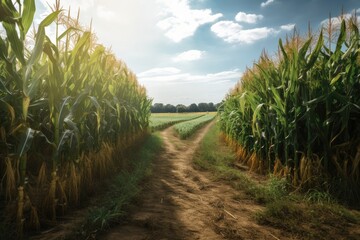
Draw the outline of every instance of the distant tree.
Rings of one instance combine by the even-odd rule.
[[[214,103],[210,102],[209,104],[208,102],[208,110],[209,112],[213,112],[217,110],[216,105],[215,107]]]
[[[188,112],[199,112],[199,108],[198,108],[197,104],[193,103],[189,105],[188,108]]]
[[[155,103],[151,108],[151,112],[154,113],[161,113],[165,112],[164,105],[161,103]]]
[[[175,106],[170,104],[166,104],[164,107],[164,111],[168,113],[175,113],[177,110]]]
[[[176,112],[180,113],[187,112],[187,107],[186,106],[182,104],[178,104],[176,107]]]
[[[209,111],[209,108],[208,103],[199,103],[198,106],[199,111],[201,112],[205,112]]]
[[[222,103],[223,102],[215,104],[211,102],[209,103],[198,103],[200,104],[193,103],[186,107],[185,105],[181,104],[179,104],[175,106],[171,104],[167,104],[165,105],[162,103],[155,103],[151,108],[151,112],[154,113],[171,113],[180,112],[178,113],[187,112],[206,112],[217,111],[217,109]]]

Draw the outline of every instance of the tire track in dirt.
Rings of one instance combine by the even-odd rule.
[[[160,132],[164,142],[164,151],[154,160],[153,173],[146,183],[140,197],[141,202],[133,212],[126,223],[112,229],[101,237],[101,239],[108,240],[120,239],[124,240],[157,239],[202,239],[206,240],[225,239],[288,239],[278,230],[272,228],[257,225],[252,219],[252,214],[262,208],[248,199],[245,194],[239,201],[239,191],[235,192],[231,187],[221,182],[213,182],[209,173],[195,170],[192,164],[193,157],[196,150],[205,134],[214,123],[214,121],[202,128],[191,140],[181,140],[174,136],[172,127]],[[236,193],[237,199],[233,200]]]

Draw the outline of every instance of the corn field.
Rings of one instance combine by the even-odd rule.
[[[150,122],[149,127],[150,127],[152,131],[156,131],[161,130],[178,123],[195,119],[204,116],[204,114],[202,113],[152,113],[150,117]]]
[[[252,68],[247,69],[239,83],[231,90],[220,110],[220,119],[221,128],[229,142],[236,148],[239,159],[248,165],[254,171],[265,173],[271,172],[279,176],[287,176],[299,189],[319,188],[329,190],[350,203],[358,203],[360,199],[360,48],[360,36],[356,15],[351,18],[339,17],[338,25],[330,19],[328,24],[321,29],[317,35],[310,30],[306,37],[302,38],[295,31],[292,37],[287,37],[285,44],[280,38],[279,45],[279,50],[275,58],[270,57],[264,52]]]
[[[207,113],[207,114],[197,118],[182,122],[175,124],[174,127],[175,132],[178,134],[181,139],[185,139],[190,137],[191,136],[199,129],[209,122],[213,120],[216,116],[215,114],[211,113]]]
[[[95,34],[81,26],[77,18],[72,18],[69,13],[61,9],[59,0],[53,7],[53,11],[37,27],[32,30],[34,15],[36,7],[34,0],[15,1],[2,0],[0,6],[0,19],[3,29],[0,39],[0,169],[1,179],[0,198],[2,203],[0,207],[5,216],[0,220],[10,224],[16,223],[16,231],[19,238],[24,230],[38,230],[42,223],[51,224],[70,207],[76,206],[91,192],[97,180],[104,178],[115,171],[122,163],[122,155],[128,147],[135,144],[145,136],[149,122],[151,102],[147,97],[145,89],[139,85],[135,75],[105,47],[96,43]],[[46,32],[49,26],[56,28],[54,41]]]

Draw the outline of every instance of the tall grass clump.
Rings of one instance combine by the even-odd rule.
[[[286,176],[293,182],[294,186],[310,189],[326,188],[349,203],[359,203],[360,197],[360,58],[360,39],[357,16],[349,18],[341,17],[336,21],[330,19],[328,24],[315,35],[309,31],[308,37],[300,38],[295,30],[293,37],[287,37],[285,43],[279,39],[279,50],[276,58],[270,58],[264,51],[257,63],[247,70],[239,82],[226,98],[224,103],[220,110],[220,122],[222,130],[231,144],[236,147],[237,153],[241,161],[247,163],[252,170],[260,172],[272,172],[276,175]]]
[[[79,16],[73,18],[61,8],[59,0],[55,2],[52,13],[42,20],[40,24],[31,31],[36,7],[34,0],[15,1],[3,0],[0,5],[0,20],[3,31],[0,35],[0,170],[1,182],[0,193],[1,211],[5,213],[2,224],[12,229],[16,222],[17,230],[9,238],[21,238],[24,230],[38,230],[43,223],[47,225],[56,224],[57,216],[62,214],[70,207],[76,206],[91,192],[97,180],[104,178],[115,171],[122,163],[121,155],[132,145],[140,141],[146,133],[149,121],[151,101],[147,97],[145,89],[139,85],[135,75],[105,47],[97,43],[93,33],[79,24]],[[55,28],[55,36],[50,37],[46,33],[49,26]]]

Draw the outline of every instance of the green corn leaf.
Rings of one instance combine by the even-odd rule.
[[[318,57],[320,52],[321,52],[321,48],[323,47],[323,34],[321,30],[320,35],[314,50],[309,56],[308,61],[306,67],[306,69],[309,69],[313,67]]]
[[[89,32],[85,32],[76,44],[72,52],[73,57],[75,57],[82,46],[83,47],[90,39],[91,33]]]
[[[108,88],[109,92],[114,96],[115,96],[115,89],[113,85],[109,85]]]
[[[308,50],[312,40],[312,38],[309,38],[301,48],[299,51],[299,60],[302,61],[303,61],[304,58],[305,60],[305,56]]]
[[[41,69],[37,69],[29,85],[29,87],[28,85],[25,91],[24,89],[24,93],[32,99],[34,98],[37,91],[39,91],[39,86],[40,82],[43,78],[47,72],[48,68],[48,66],[49,65],[45,64],[44,65],[39,68]]]
[[[0,90],[4,92],[10,96],[13,95],[8,89],[6,86],[5,81],[4,79],[0,77]]]
[[[39,98],[41,99],[35,100],[32,102],[31,103],[29,107],[32,108],[41,108],[39,109],[43,108],[47,108],[46,107],[48,104],[48,99],[43,98]]]
[[[247,93],[245,90],[244,94],[243,92],[239,100],[240,104],[240,109],[243,114],[244,114],[245,110],[246,99]]]
[[[68,113],[68,109],[67,111],[66,106],[67,105],[71,98],[72,97],[68,96],[63,100],[63,104],[62,102],[59,113],[59,118],[57,122],[58,123],[58,127],[60,130],[61,131],[63,127],[63,124],[64,120]]]
[[[273,95],[274,99],[276,103],[276,107],[281,110],[281,113],[284,114],[285,114],[285,110],[284,101],[280,96],[279,92],[272,86],[271,87],[271,91]]]
[[[8,103],[2,99],[0,99],[0,105],[2,105],[6,107],[1,109],[7,109],[7,110],[10,115],[11,126],[12,125],[13,125],[15,118],[16,114],[15,116],[15,111],[13,107]]]
[[[341,25],[341,27],[338,39],[337,41],[335,53],[340,53],[341,51],[342,46],[346,39],[346,27],[345,20],[342,20]]]
[[[0,8],[0,22],[4,22],[13,24],[16,23],[18,15],[18,13],[12,2],[13,1],[1,1]]]
[[[71,118],[72,118],[71,114],[69,114],[64,120],[64,121],[71,130],[75,132],[79,132],[79,130],[76,123],[74,121],[73,122]]]
[[[109,100],[105,99],[105,101],[106,105],[114,111],[116,111],[116,109],[113,105]]]
[[[80,31],[80,29],[74,27],[70,27],[64,31],[57,39],[57,41],[59,41],[63,38],[69,34],[73,31]]]
[[[62,132],[61,136],[59,140],[59,142],[56,148],[55,157],[57,160],[58,158],[60,153],[62,148],[63,148],[66,143],[66,142],[69,138],[74,132],[72,130],[68,130],[68,129],[63,132]]]
[[[43,46],[43,52],[48,56],[50,60],[53,64],[54,65],[58,64],[57,63],[57,62],[54,56],[52,49],[51,42],[46,41]]]
[[[340,73],[332,79],[330,83],[330,85],[334,85],[340,78],[342,75],[342,73]]]
[[[255,110],[252,117],[252,126],[253,132],[256,128],[256,122],[258,118],[259,112],[260,114],[261,108],[265,105],[262,103],[258,105]]]
[[[99,131],[101,123],[101,107],[97,100],[97,98],[93,96],[89,96],[90,99],[92,103],[96,108],[97,110],[96,114],[97,120],[97,131]]]
[[[360,105],[358,105],[354,103],[350,103],[351,105],[357,109],[357,111],[360,111]]]
[[[288,57],[286,52],[283,46],[282,40],[280,38],[279,41],[279,46],[281,50],[282,54],[284,58],[284,61],[287,62],[288,62]]]
[[[16,56],[23,65],[25,65],[24,52],[24,48],[23,43],[19,38],[18,34],[15,27],[15,24],[7,23],[3,22],[3,27],[5,28],[7,35],[9,41],[12,49],[14,52]]]
[[[45,31],[45,29],[39,27],[36,37],[35,44],[31,55],[27,63],[26,79],[28,79],[30,74],[31,68],[35,62],[37,62],[40,57],[44,47]]]
[[[354,53],[354,47],[355,49],[358,44],[359,43],[355,41],[354,40],[345,52],[341,57],[341,60],[344,60],[348,58],[351,53]]]
[[[35,130],[30,128],[26,128],[25,133],[24,131],[21,135],[21,139],[20,142],[18,146],[18,149],[17,154],[19,157],[20,158],[30,149],[31,145],[33,139],[35,134]]]
[[[30,96],[30,94],[32,98],[35,91],[35,90],[38,85],[40,79],[41,79],[42,75],[45,75],[47,68],[47,66],[42,68],[36,72],[35,77],[32,81],[30,86],[26,83],[30,81],[32,70],[33,65],[39,60],[41,55],[43,51],[44,46],[45,32],[44,28],[40,27],[39,28],[36,37],[35,45],[31,55],[28,61],[26,67],[25,76],[25,83],[23,86],[23,92],[28,96]],[[30,87],[31,89],[28,88]]]
[[[35,1],[36,0],[24,0],[22,18],[22,23],[24,30],[24,36],[27,33],[33,21],[34,15],[36,10]]]
[[[39,28],[44,28],[50,25],[58,16],[61,12],[63,10],[57,10],[59,11],[55,11],[50,14],[39,24]]]
[[[35,45],[30,58],[27,64],[28,66],[27,72],[31,70],[30,69],[34,63],[38,61],[44,48],[45,32],[45,27],[51,24],[57,17],[61,11],[55,11],[49,15],[39,24],[38,31],[37,30]]]

